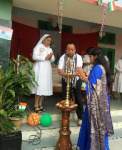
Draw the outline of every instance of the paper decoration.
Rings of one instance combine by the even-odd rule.
[[[113,0],[112,2],[108,2],[108,5],[109,11],[114,11],[116,9],[115,2]]]
[[[58,21],[59,33],[63,32],[62,31],[62,26],[63,12],[63,8],[64,0],[58,0],[57,8],[58,10]]]
[[[98,1],[98,5],[102,5],[100,4],[104,1],[100,0]]]
[[[105,19],[107,8],[108,7],[109,11],[114,11],[116,9],[115,2],[113,2],[118,0],[115,0],[108,2],[108,5],[103,1],[105,0],[98,0],[98,5],[101,5],[101,3],[104,7],[103,16],[101,28],[99,33],[99,37],[101,37],[105,36],[105,32],[103,32],[104,25],[105,23]]]
[[[108,0],[108,6],[109,11],[114,11],[116,9],[115,2],[115,1],[119,1],[117,0]],[[106,0],[98,0],[98,5],[103,5],[107,4],[107,2],[104,1]]]
[[[24,111],[26,109],[27,103],[21,103],[20,101],[19,105],[19,109],[20,111]]]
[[[11,40],[13,32],[13,30],[9,28],[2,26],[0,26],[0,38],[8,40]]]
[[[58,16],[58,21],[59,33],[63,32],[62,31],[62,27],[63,15],[63,8],[64,2],[65,0],[57,0],[58,4],[57,3]],[[66,0],[68,2],[70,0]]]
[[[107,10],[107,6],[108,5],[104,4],[104,8],[103,13],[102,23],[99,35],[101,37],[105,36],[104,35],[103,29],[105,24],[105,18]]]

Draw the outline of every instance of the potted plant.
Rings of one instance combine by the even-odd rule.
[[[10,120],[11,117],[22,118],[24,118],[26,115],[27,114],[23,111],[21,111],[18,109],[19,103],[22,99],[31,94],[31,87],[36,85],[35,76],[33,69],[32,63],[25,57],[23,56],[19,56],[19,61],[17,60],[12,60],[9,67],[4,74],[3,69],[0,67],[0,107],[0,135],[7,135],[13,133],[15,133],[14,134],[18,132],[17,128],[14,125]]]

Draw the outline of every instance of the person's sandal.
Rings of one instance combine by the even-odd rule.
[[[34,111],[37,113],[41,113],[40,107],[34,107]]]
[[[45,112],[46,111],[44,107],[40,106],[39,107],[41,112]]]

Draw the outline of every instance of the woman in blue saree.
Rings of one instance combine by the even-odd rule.
[[[86,77],[85,76],[83,72],[80,68],[77,70],[80,75],[80,78],[87,84],[86,87],[86,91],[87,99],[86,106],[80,131],[77,145],[77,149],[80,150],[109,150],[108,140],[108,136],[112,135],[114,133],[113,128],[112,121],[110,113],[110,97],[108,93],[108,88],[110,87],[111,83],[111,78],[110,71],[104,56],[103,51],[101,48],[92,48],[90,52],[90,61],[92,65],[93,63],[93,68],[88,78]]]

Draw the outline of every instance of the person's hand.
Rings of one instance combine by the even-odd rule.
[[[73,74],[79,77],[81,76],[79,72],[77,71]]]
[[[85,73],[84,74],[83,69],[80,67],[78,67],[77,66],[76,71],[79,77],[80,74],[80,76],[83,75],[84,77]]]
[[[88,81],[88,79],[83,71],[84,70],[80,67],[77,67],[76,70],[77,73],[78,71],[78,75],[82,81]]]
[[[50,60],[53,54],[54,53],[51,53],[47,55],[45,59],[46,60]]]
[[[60,74],[60,75],[65,76],[68,74],[64,72],[63,72],[61,73]]]

